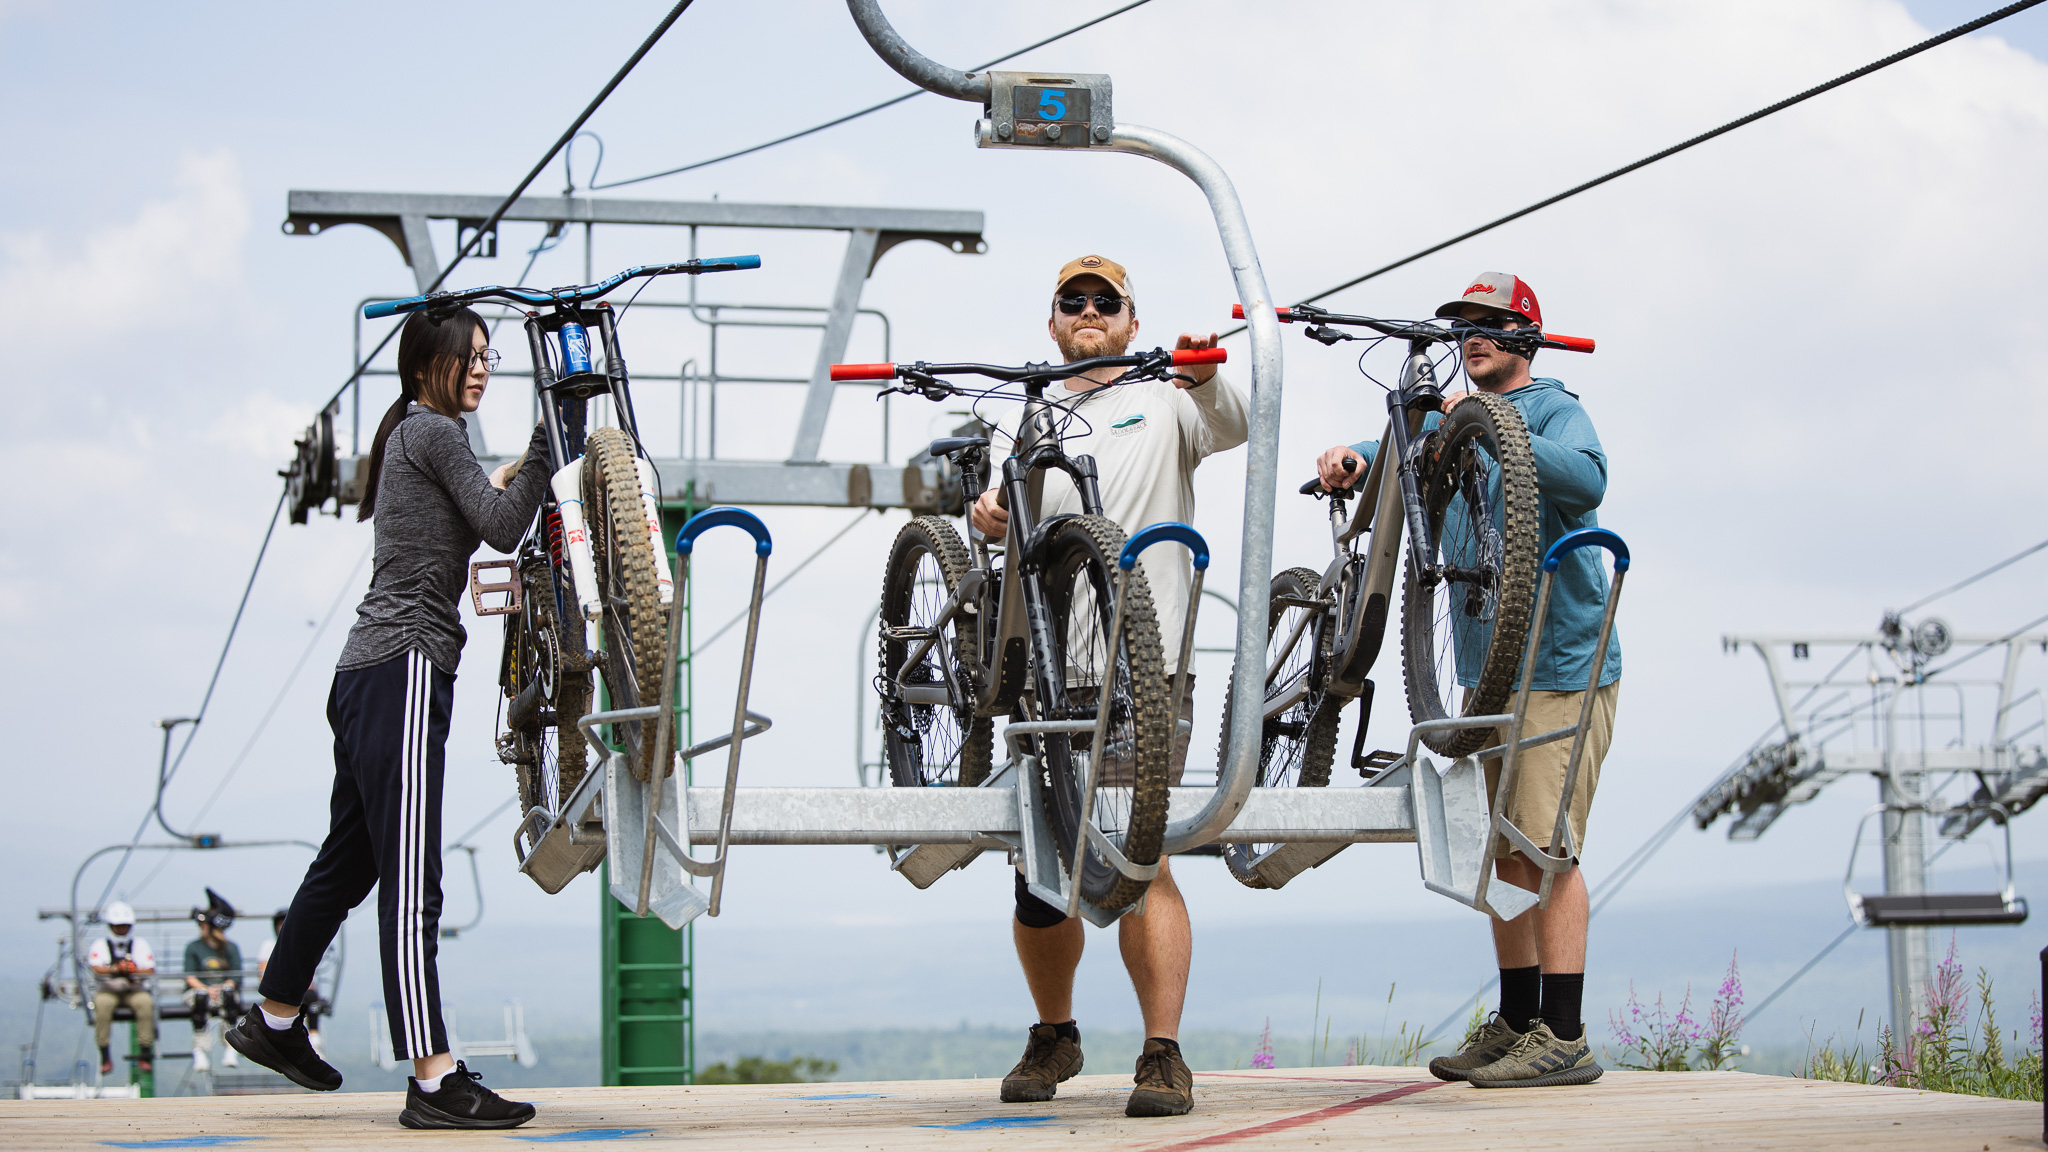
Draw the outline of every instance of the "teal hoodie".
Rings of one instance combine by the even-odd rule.
[[[1537,472],[1541,531],[1539,557],[1564,533],[1598,524],[1596,511],[1605,494],[1608,463],[1591,421],[1577,397],[1554,378],[1539,378],[1505,395],[1527,424]],[[1533,688],[1542,691],[1582,691],[1586,688],[1608,591],[1608,554],[1599,548],[1582,548],[1565,555],[1555,576],[1547,620],[1534,672]],[[1458,675],[1463,687],[1474,687],[1484,636],[1458,629]],[[1621,678],[1622,665],[1617,624],[1600,677],[1603,686]],[[1377,442],[1366,441],[1351,446],[1370,462],[1376,454]],[[1434,412],[1425,419],[1424,430],[1435,428],[1442,417]]]

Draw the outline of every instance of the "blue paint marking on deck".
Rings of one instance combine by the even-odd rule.
[[[847,1094],[829,1094],[783,1097],[789,1099],[811,1101],[830,1101],[886,1098],[885,1094],[873,1093],[849,1093]]]
[[[978,1131],[1002,1128],[1033,1127],[1057,1120],[1057,1116],[996,1116],[958,1123],[917,1125],[918,1127],[965,1131]]]
[[[262,1136],[175,1136],[169,1140],[100,1140],[100,1144],[117,1148],[218,1148],[223,1144],[241,1144],[246,1140],[262,1140]]]
[[[557,1143],[603,1141],[643,1138],[653,1135],[656,1129],[594,1128],[539,1135],[513,1135],[506,1138],[523,1141],[541,1143]]]

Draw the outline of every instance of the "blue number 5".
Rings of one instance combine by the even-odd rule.
[[[1041,118],[1045,120],[1058,120],[1064,117],[1066,110],[1065,98],[1066,90],[1042,90],[1038,108]]]

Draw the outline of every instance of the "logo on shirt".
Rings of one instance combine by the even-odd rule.
[[[1146,417],[1142,412],[1130,416],[1111,425],[1110,429],[1112,436],[1124,436],[1134,434],[1142,429],[1146,421]]]

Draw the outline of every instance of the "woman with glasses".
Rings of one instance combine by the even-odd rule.
[[[393,1055],[414,1062],[401,1124],[411,1128],[510,1128],[533,1118],[533,1106],[503,1100],[450,1055],[435,963],[439,932],[443,771],[455,673],[466,637],[457,608],[472,554],[485,541],[502,553],[514,550],[542,500],[550,473],[547,440],[538,426],[523,459],[486,476],[471,448],[464,417],[478,410],[497,360],[482,317],[465,308],[413,314],[402,330],[397,359],[402,394],[379,422],[368,464],[358,520],[374,519],[375,559],[372,580],[341,656],[326,711],[336,739],[330,832],[289,907],[259,986],[264,999],[227,1036],[234,1049],[311,1090],[336,1090],[343,1077],[314,1051],[300,1008],[317,966],[347,914],[377,888],[383,984]]]

